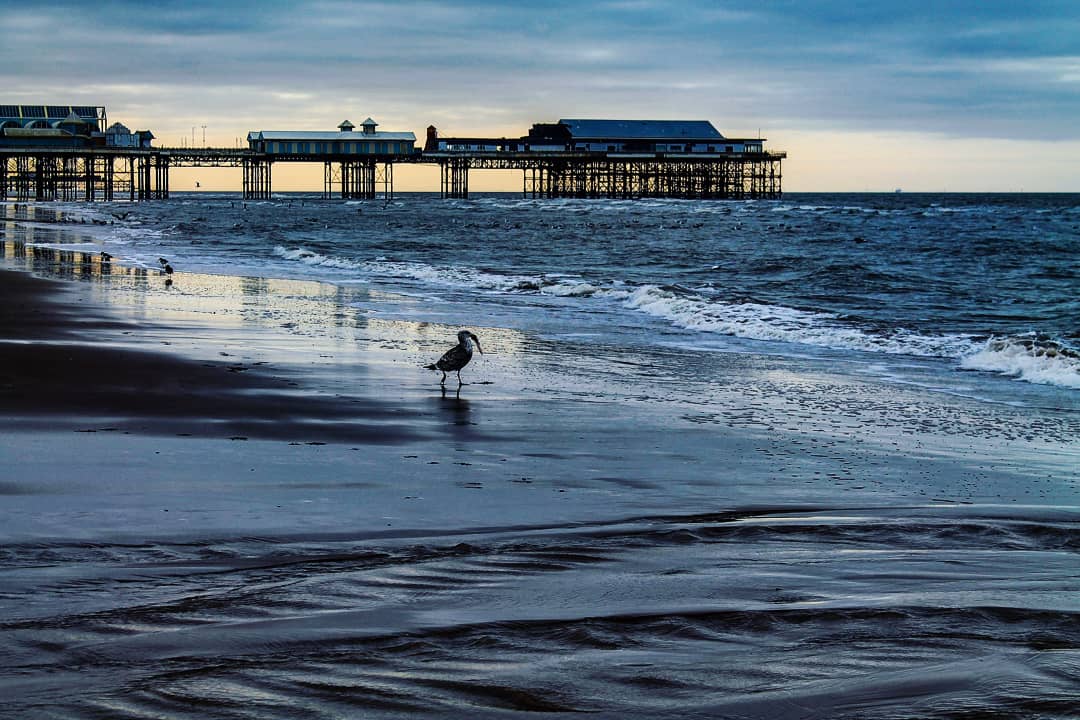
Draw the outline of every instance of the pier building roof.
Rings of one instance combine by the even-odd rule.
[[[58,128],[62,125],[72,126],[85,124],[90,130],[100,130],[104,128],[106,115],[104,106],[38,105],[0,105],[0,125],[7,127],[41,128],[46,127]]]
[[[389,132],[359,133],[352,131],[265,131],[251,131],[248,135],[248,140],[291,141],[363,141],[374,140],[411,141],[415,142],[416,138],[414,132]]]
[[[338,127],[337,131],[285,131],[273,130],[251,131],[248,135],[249,142],[254,141],[324,142],[347,141],[394,141],[415,142],[416,138],[414,132],[394,132],[376,131],[377,124],[372,118],[367,118],[361,123],[362,133],[355,132],[355,125],[348,120],[344,120]]]
[[[709,121],[699,120],[616,120],[594,119],[561,119],[558,123],[566,126],[575,140],[601,139],[654,140],[681,140],[720,141],[725,138]]]

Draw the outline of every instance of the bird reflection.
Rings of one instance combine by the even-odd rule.
[[[436,401],[440,415],[445,419],[446,423],[454,428],[454,433],[458,434],[474,426],[470,401],[461,397],[459,387],[455,390],[449,390],[443,385],[440,396]]]

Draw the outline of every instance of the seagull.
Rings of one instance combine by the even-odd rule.
[[[446,352],[436,363],[426,366],[426,369],[442,371],[443,375],[440,384],[444,386],[447,372],[452,371],[457,373],[459,387],[463,384],[460,377],[460,370],[470,362],[473,352],[473,342],[482,355],[483,354],[478,337],[470,331],[462,330],[457,333],[458,344]]]

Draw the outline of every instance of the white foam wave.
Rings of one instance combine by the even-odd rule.
[[[360,265],[355,261],[349,259],[324,255],[303,247],[289,249],[282,246],[276,246],[273,253],[277,256],[286,260],[296,261],[312,267],[323,267],[350,270],[358,269]]]
[[[397,278],[417,281],[438,286],[467,288],[498,292],[535,292],[540,294],[563,297],[590,297],[596,295],[619,294],[619,289],[598,286],[563,274],[538,275],[534,276],[493,273],[459,266],[434,266],[416,262],[394,261],[383,258],[371,260],[356,260],[325,255],[302,247],[289,249],[279,246],[273,251],[278,257],[303,263],[310,266],[355,272],[376,277]]]
[[[959,357],[972,348],[968,338],[952,336],[925,336],[903,330],[896,330],[889,333],[871,334],[830,314],[751,302],[731,303],[710,300],[700,296],[677,293],[651,284],[634,290],[624,302],[627,306],[670,321],[680,327],[735,336],[741,338],[802,344],[828,348],[845,349],[929,357]]]
[[[466,287],[475,289],[497,291],[511,291],[537,288],[546,283],[543,278],[492,273],[459,266],[434,266],[422,263],[390,260],[383,258],[371,260],[360,260],[343,257],[325,255],[303,247],[289,249],[278,245],[274,250],[274,254],[284,259],[295,261],[314,267],[347,271],[370,276],[413,280],[442,287]]]
[[[999,373],[1033,383],[1080,389],[1080,354],[1051,340],[1028,337],[991,338],[983,347],[961,359],[960,366],[965,369]]]

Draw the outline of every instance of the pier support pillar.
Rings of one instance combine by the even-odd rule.
[[[97,180],[95,170],[95,162],[93,156],[84,156],[82,160],[84,167],[84,198],[89,201],[94,201],[96,193],[96,186]]]
[[[451,158],[440,161],[441,189],[442,198],[449,198],[468,199],[468,182],[469,162],[467,158]]]
[[[377,183],[382,185],[384,200],[388,202],[393,199],[394,192],[393,187],[393,164],[389,162],[385,162],[382,166],[381,172],[378,172],[376,177]]]
[[[168,199],[169,195],[169,160],[168,156],[159,154],[151,156],[155,169],[155,184],[153,194],[154,199]]]
[[[324,198],[333,197],[334,185],[339,183],[341,199],[374,199],[376,195],[376,162],[374,158],[340,161],[338,175],[334,174],[334,163],[330,161],[325,162],[324,181]]]
[[[243,198],[257,200],[270,199],[272,194],[271,172],[272,162],[264,158],[254,158],[246,157],[243,161]]]
[[[101,167],[103,178],[102,196],[105,201],[114,201],[115,163],[115,158],[111,156],[102,159],[102,167]]]

